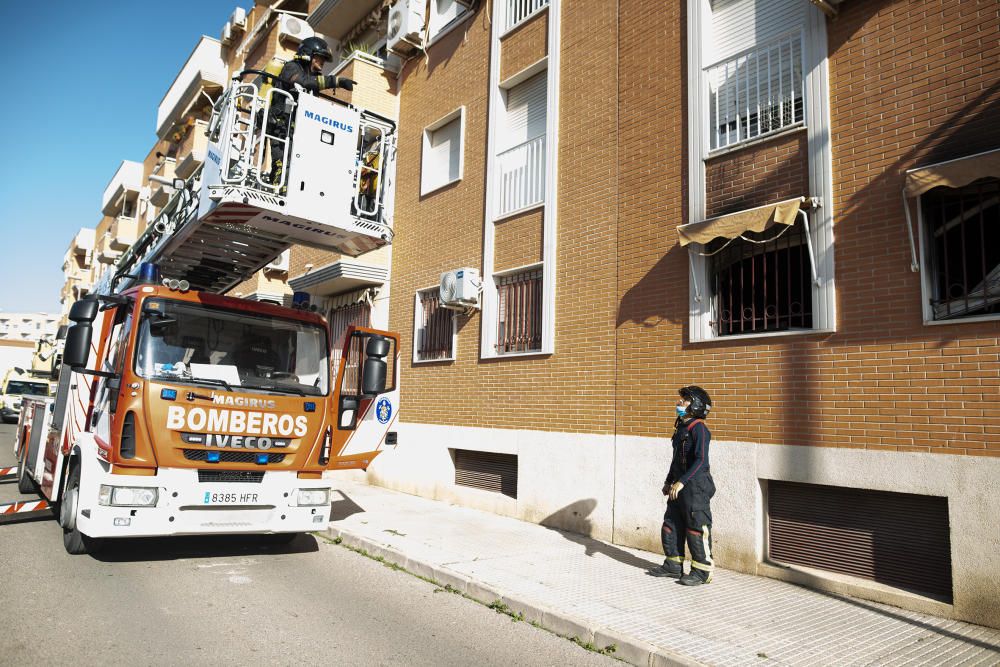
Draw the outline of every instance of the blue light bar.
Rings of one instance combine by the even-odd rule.
[[[139,275],[139,282],[145,284],[159,284],[161,281],[160,269],[156,264],[148,262],[144,262],[140,264]]]
[[[160,395],[162,400],[176,400],[178,390],[163,388]]]
[[[221,453],[216,451],[209,451],[206,455],[206,461],[212,463],[218,463],[220,460]]]
[[[269,454],[258,454],[256,457],[256,463],[259,465],[266,465],[269,461]]]
[[[305,402],[304,405],[304,411],[307,412],[315,412],[316,408],[316,406],[314,402]]]
[[[297,291],[293,293],[292,302],[292,308],[309,308],[311,298],[309,293],[302,291]]]

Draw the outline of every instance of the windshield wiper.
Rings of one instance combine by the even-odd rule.
[[[306,396],[305,392],[299,388],[285,385],[276,385],[272,384],[266,385],[255,385],[243,384],[241,388],[250,389],[255,389],[280,392],[285,393],[294,393],[301,396]]]
[[[231,392],[234,391],[232,386],[224,380],[212,378],[204,378],[184,376],[161,375],[154,375],[149,379],[179,382],[199,383],[220,386]]]

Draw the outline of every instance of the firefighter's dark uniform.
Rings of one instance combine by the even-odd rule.
[[[322,90],[336,88],[338,77],[334,76],[312,74],[309,60],[296,58],[284,64],[273,85],[296,97],[295,84],[314,94]],[[283,166],[283,146],[281,141],[289,136],[292,120],[290,111],[283,102],[283,96],[275,96],[268,117],[267,133],[279,140],[271,139],[271,183],[280,183]]]
[[[710,581],[713,568],[711,549],[711,529],[712,521],[710,501],[715,492],[715,486],[710,473],[709,458],[710,431],[700,418],[678,424],[672,438],[673,454],[664,489],[679,481],[684,485],[676,500],[668,501],[661,532],[661,540],[666,559],[663,569],[680,575],[685,551],[685,540],[691,555],[692,566],[691,574],[698,576],[706,583]]]

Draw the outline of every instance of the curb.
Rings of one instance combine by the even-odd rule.
[[[409,557],[402,552],[359,534],[330,525],[327,529],[318,532],[332,539],[340,539],[342,544],[365,551],[375,557],[403,568],[411,574],[433,581],[486,605],[500,601],[515,615],[522,614],[525,620],[564,638],[575,639],[582,644],[592,644],[601,650],[613,644],[616,648],[610,656],[640,667],[703,667],[703,664],[687,656],[649,644],[619,631],[591,625],[586,619],[546,607],[514,595],[509,595],[484,583],[473,580],[444,566],[421,559]]]

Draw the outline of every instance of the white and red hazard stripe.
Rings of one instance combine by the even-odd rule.
[[[0,504],[0,516],[4,516],[8,515],[46,510],[50,508],[50,504],[44,500],[30,501],[16,502],[8,504]]]
[[[0,477],[10,476],[17,475],[19,468],[17,467],[0,467]]]

